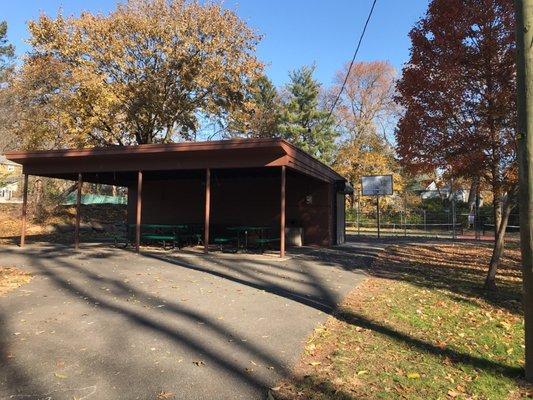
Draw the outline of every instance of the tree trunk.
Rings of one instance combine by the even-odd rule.
[[[514,196],[509,196],[504,202],[503,212],[500,215],[500,222],[496,230],[495,242],[491,259],[489,265],[488,272],[485,281],[484,288],[488,290],[496,289],[495,279],[497,271],[501,262],[501,257],[503,256],[505,243],[505,237],[509,216],[514,206]]]
[[[493,204],[494,228],[495,241],[498,234],[499,228],[501,224],[502,218],[502,208],[504,201],[503,202],[503,197],[501,193],[498,189],[494,189],[496,190],[493,190],[494,195]]]
[[[42,180],[38,178],[35,182],[34,186],[35,200],[35,208],[37,209],[41,206],[42,200],[43,189]]]
[[[76,182],[75,182],[65,190],[58,196],[58,199],[56,207],[57,207],[63,203],[70,193],[75,192],[73,191],[77,190],[78,183]]]
[[[470,214],[473,210],[475,205],[476,199],[477,194],[479,189],[479,177],[474,177],[472,180],[470,187],[468,198],[468,202],[469,210]]]

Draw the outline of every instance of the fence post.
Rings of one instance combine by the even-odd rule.
[[[407,235],[407,219],[406,221],[407,215],[407,197],[404,192],[404,210],[403,214],[404,230],[404,239]]]
[[[476,194],[475,205],[474,210],[474,222],[475,238],[476,240],[480,240],[480,229],[479,223],[480,225],[481,219],[479,213],[479,206],[480,200],[479,195],[479,191],[477,191]]]
[[[357,207],[356,212],[357,228],[358,236],[360,236],[360,196],[358,193],[357,200]]]
[[[377,229],[378,239],[380,239],[380,215],[379,198],[379,194],[377,194]]]
[[[452,206],[452,238],[456,240],[456,233],[455,229],[456,221],[455,199],[454,192],[454,181],[452,177],[451,180],[451,186],[450,190]]]

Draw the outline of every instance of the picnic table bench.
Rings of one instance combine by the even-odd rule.
[[[141,240],[149,241],[154,242],[162,242],[164,249],[167,249],[167,243],[171,242],[170,243],[170,248],[179,247],[180,241],[180,230],[187,229],[187,225],[181,224],[141,224]]]
[[[218,236],[214,238],[214,242],[219,245],[221,250],[224,245],[235,243],[237,252],[240,249],[246,252],[249,248],[249,234],[253,232],[259,236],[254,238],[253,243],[260,246],[259,247],[262,253],[266,245],[279,241],[279,238],[264,238],[264,232],[271,229],[271,227],[265,226],[252,226],[242,225],[240,226],[231,226],[226,228],[228,231],[237,233],[236,235],[226,236]],[[241,242],[243,238],[245,242]]]
[[[151,242],[161,242],[166,250],[167,248],[167,242],[171,244],[170,248],[173,248],[180,244],[180,232],[187,229],[189,225],[183,224],[140,224],[141,232],[141,241],[143,240]],[[124,237],[119,236],[115,237],[115,244],[118,248],[120,243],[124,243],[122,247],[127,247],[130,241],[133,242],[134,234],[136,228],[136,224],[128,224],[126,227],[126,232]]]

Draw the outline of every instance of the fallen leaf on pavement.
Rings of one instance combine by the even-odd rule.
[[[157,396],[157,400],[165,400],[170,399],[174,397],[174,393],[170,392],[161,391]]]

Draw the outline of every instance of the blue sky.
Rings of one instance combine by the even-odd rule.
[[[267,65],[267,74],[278,87],[287,81],[288,72],[303,65],[316,64],[315,77],[326,86],[331,83],[337,70],[352,57],[355,46],[371,4],[369,0],[226,0],[223,4],[234,11],[264,37],[258,49],[258,55]],[[407,35],[412,26],[425,12],[429,0],[378,0],[374,13],[358,56],[358,60],[388,60],[399,70],[408,57],[410,43]],[[8,21],[8,38],[17,48],[17,54],[22,54],[28,50],[25,40],[28,36],[26,22],[35,18],[42,12],[54,16],[61,7],[64,15],[77,14],[82,11],[107,12],[114,8],[116,1],[104,0],[27,0],[11,1],[3,0],[0,18]]]

